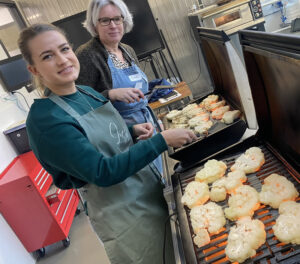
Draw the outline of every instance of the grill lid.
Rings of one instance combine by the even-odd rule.
[[[300,36],[273,34],[262,32],[244,31],[240,31],[240,39],[242,46],[248,75],[258,121],[260,135],[272,144],[276,148],[280,151],[282,156],[295,167],[296,170],[300,171],[300,110],[299,112],[300,101]]]
[[[198,27],[197,29],[199,34],[200,42],[210,75],[214,84],[214,91],[216,94],[220,94],[232,105],[244,113],[247,121],[248,127],[251,129],[257,129],[257,124],[256,117],[247,75],[244,65],[238,54],[232,45],[229,38],[225,32],[221,30]]]

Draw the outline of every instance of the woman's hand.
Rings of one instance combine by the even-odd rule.
[[[150,138],[152,136],[154,129],[151,123],[144,123],[142,124],[138,124],[133,126],[133,132],[136,137],[137,135],[137,139],[142,140],[144,140]]]
[[[112,102],[117,101],[121,101],[127,103],[132,103],[136,101],[139,102],[141,98],[144,99],[144,94],[139,89],[135,88],[118,88],[116,89],[112,89],[108,91],[108,94],[109,98]]]
[[[185,144],[190,143],[198,138],[196,136],[191,130],[181,128],[177,128],[175,129],[171,129],[162,131],[161,134],[164,138],[168,146],[175,147],[177,148],[180,147]]]

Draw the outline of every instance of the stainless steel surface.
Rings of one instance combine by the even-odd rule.
[[[246,3],[229,9],[208,15],[202,17],[203,21],[203,25],[204,27],[213,28],[217,28],[225,31],[236,27],[249,22],[253,20],[251,11],[248,4]],[[223,24],[221,25],[216,24],[218,20],[223,20]],[[232,21],[226,22],[226,17],[232,17]]]
[[[220,6],[218,6],[213,9],[211,9],[202,14],[202,18],[204,18],[212,16],[217,14],[222,13],[229,10],[240,6],[250,2],[250,0],[234,0],[236,1],[232,1],[227,4]]]
[[[173,193],[174,193],[171,176],[174,172],[173,168],[177,162],[176,161],[169,158],[166,154],[166,152],[164,152],[163,161],[164,159],[165,167],[164,175],[166,180],[166,186],[164,190],[164,196],[166,201],[168,205],[169,215],[174,215],[172,214],[176,213],[176,209],[174,197]],[[175,215],[170,219],[170,223],[172,238],[173,246],[174,248],[175,264],[184,264],[185,260],[182,246],[180,238],[180,232],[177,221],[177,216]]]
[[[67,17],[85,10],[88,4],[89,0],[58,0],[54,1],[50,0],[16,0],[24,15],[30,25],[36,23],[42,23],[40,22],[49,23]]]
[[[197,1],[187,0],[183,1],[179,0],[149,0],[149,3],[158,26],[162,30],[180,72],[183,77],[184,81],[188,83],[195,97],[211,90],[211,83],[201,52],[199,55],[201,60],[198,60],[198,55],[197,50],[198,44],[193,41],[192,33],[190,27],[187,17],[190,8],[193,4],[197,4]],[[149,69],[147,72],[150,77],[151,75]],[[198,67],[200,62],[200,68]]]
[[[261,19],[256,19],[258,20],[248,22],[239,26],[237,26],[234,28],[230,29],[226,31],[228,35],[234,34],[235,33],[239,31],[240,30],[254,26],[264,22],[264,18],[259,18]]]

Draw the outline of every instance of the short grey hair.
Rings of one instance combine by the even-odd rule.
[[[88,6],[86,19],[84,23],[83,24],[84,26],[93,37],[98,36],[98,32],[96,30],[96,26],[98,22],[98,16],[101,9],[103,7],[109,4],[115,5],[115,6],[119,8],[124,19],[123,26],[124,24],[124,33],[126,33],[130,32],[133,26],[133,20],[132,15],[129,10],[126,4],[121,0],[91,0]]]

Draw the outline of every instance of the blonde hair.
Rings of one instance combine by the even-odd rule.
[[[20,33],[18,40],[18,45],[23,57],[29,65],[34,65],[31,52],[29,46],[28,47],[28,42],[37,36],[45,32],[50,31],[56,31],[60,33],[64,36],[66,37],[64,31],[57,27],[51,24],[35,24],[31,26],[22,30]],[[44,86],[39,78],[33,76],[33,83],[34,87],[38,90],[39,93],[43,98],[46,87]]]
[[[133,20],[132,15],[128,9],[127,5],[121,0],[91,0],[88,6],[87,10],[87,14],[85,22],[83,24],[84,26],[93,37],[98,36],[98,31],[97,33],[96,28],[98,21],[98,16],[101,9],[102,8],[107,5],[111,4],[119,8],[122,16],[123,16],[124,20],[123,24],[124,26],[124,32],[126,33],[130,32],[133,27]]]

